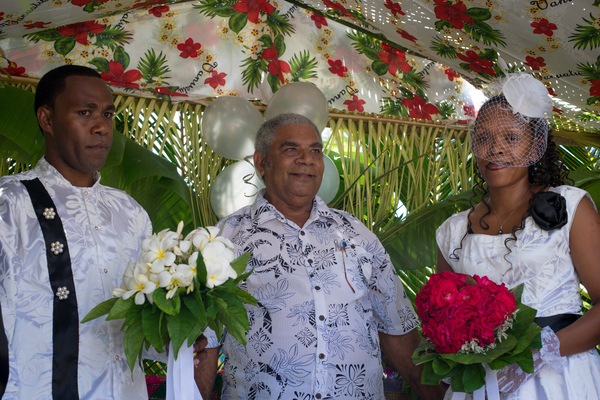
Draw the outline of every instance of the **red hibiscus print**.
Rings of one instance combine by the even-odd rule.
[[[471,106],[463,106],[463,110],[466,116],[476,118],[478,113],[475,109],[474,105],[469,105]]]
[[[77,42],[83,45],[87,45],[88,34],[99,34],[103,32],[106,25],[96,24],[94,20],[80,23],[71,24],[58,29],[57,32],[63,36],[66,37],[74,36],[76,41]]]
[[[314,13],[311,15],[311,19],[315,24],[315,26],[319,29],[321,29],[322,26],[328,26],[327,19],[324,17],[320,15]]]
[[[169,11],[170,10],[169,6],[156,6],[158,7],[154,7],[148,10],[148,12],[156,17],[161,17],[163,13],[165,13]]]
[[[446,0],[434,0],[437,5],[434,9],[435,14],[438,19],[443,20],[448,20],[453,27],[457,29],[463,29],[465,23],[469,24],[473,24],[473,19],[464,12],[468,9],[463,3],[459,1],[452,5],[448,4]]]
[[[279,76],[280,81],[283,85],[284,81],[283,73],[287,73],[291,72],[290,65],[286,62],[278,59],[278,54],[274,44],[271,49],[265,49],[262,53],[261,57],[266,60],[270,60],[271,61],[268,66],[268,71],[271,75],[275,75]]]
[[[347,73],[348,69],[344,66],[343,65],[341,60],[328,60],[328,62],[330,66],[329,70],[330,72],[339,76],[342,77]]]
[[[459,59],[468,63],[469,67],[472,71],[477,73],[482,72],[491,75],[496,75],[496,72],[491,69],[494,65],[493,61],[481,58],[480,59],[479,55],[475,52],[471,50],[466,52],[466,55],[463,55],[457,52],[456,54]]]
[[[546,64],[544,58],[540,57],[535,58],[530,56],[526,56],[526,61],[524,64],[529,66],[534,70],[538,71],[542,67],[546,66]]]
[[[50,22],[37,22],[29,24],[24,24],[24,27],[27,29],[42,29],[46,28],[45,24],[46,25],[50,24]]]
[[[0,12],[0,20],[1,22],[4,18],[4,14],[6,14],[4,12]]]
[[[345,16],[351,16],[351,15],[347,10],[345,7],[338,3],[330,1],[331,0],[323,0],[323,2],[327,7],[335,10],[339,12]]]
[[[142,73],[140,71],[133,69],[134,70],[125,71],[123,65],[115,61],[109,61],[109,73],[100,73],[103,80],[107,81],[110,85],[117,86],[133,88],[139,88],[139,84],[133,83],[142,77]]]
[[[71,3],[73,5],[82,7],[85,6],[93,1],[97,2],[101,2],[103,3],[109,1],[107,0],[72,0]]]
[[[385,4],[384,4],[386,8],[388,8],[394,16],[401,15],[405,15],[405,14],[402,10],[400,5],[397,3],[395,3],[390,0],[386,0]]]
[[[12,62],[9,62],[8,66],[7,66],[2,69],[0,69],[0,73],[5,74],[7,74],[11,76],[23,76],[27,70],[23,67],[18,67],[16,63]]]
[[[553,36],[553,31],[557,29],[557,25],[550,23],[547,19],[543,18],[537,22],[533,22],[529,25],[534,28],[533,34],[544,34],[547,36]]]
[[[461,76],[449,68],[446,68],[445,70],[445,74],[446,74],[449,81],[454,81],[454,79],[458,78]]]
[[[402,104],[410,110],[409,115],[410,118],[424,119],[428,120],[432,120],[431,114],[439,114],[439,109],[435,105],[426,102],[426,100],[414,94],[413,99],[406,99],[402,100]]]
[[[227,83],[226,82],[224,78],[228,75],[225,73],[218,73],[218,71],[214,69],[211,72],[211,77],[207,78],[204,82],[205,84],[209,84],[213,89],[215,89],[219,86],[223,86]]]
[[[168,88],[162,87],[155,89],[155,92],[160,94],[167,95],[174,97],[178,96],[183,97],[188,97],[188,95],[183,93],[181,93],[174,91],[170,91]]]
[[[177,45],[178,50],[181,50],[180,57],[184,58],[188,58],[189,57],[194,58],[198,56],[198,51],[201,47],[201,43],[194,43],[193,39],[192,38],[188,38],[184,43],[181,43]]]
[[[131,8],[133,9],[145,7],[149,7],[154,6],[165,2],[168,0],[148,0],[150,1],[145,1],[134,4]]]
[[[262,11],[268,14],[272,14],[276,10],[274,6],[270,4],[267,0],[241,0],[232,6],[235,11],[239,13],[247,13],[247,18],[250,22],[255,23],[259,23],[259,12]]]
[[[352,100],[345,100],[343,104],[347,106],[349,111],[356,111],[361,112],[365,111],[363,106],[366,102],[363,100],[359,99],[357,95],[353,95],[353,96]]]
[[[388,64],[388,69],[389,73],[395,76],[398,69],[405,73],[406,73],[412,70],[412,66],[406,62],[406,58],[405,53],[401,50],[394,48],[386,43],[382,43],[383,52],[379,52],[377,53],[380,60],[384,63]]]
[[[397,29],[396,32],[398,33],[405,39],[413,42],[416,43],[417,39],[417,38],[411,35],[407,32],[406,31],[401,29]]]
[[[600,79],[593,79],[588,82],[592,84],[592,86],[589,91],[591,96],[600,96]]]

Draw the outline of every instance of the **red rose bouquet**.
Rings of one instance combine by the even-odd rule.
[[[418,314],[422,322],[421,332],[424,339],[413,355],[414,364],[424,364],[422,382],[428,384],[439,384],[442,379],[450,377],[453,391],[470,393],[484,385],[486,373],[483,365],[487,364],[492,371],[516,362],[526,372],[533,373],[533,361],[531,348],[541,348],[540,334],[541,328],[533,322],[537,311],[520,303],[523,284],[510,291],[503,284],[499,285],[485,277],[472,276],[450,272],[444,272],[439,274],[433,274],[417,295],[415,301]]]

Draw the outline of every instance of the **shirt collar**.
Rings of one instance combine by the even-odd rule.
[[[43,157],[42,157],[35,166],[34,171],[42,178],[52,184],[65,187],[74,187],[62,174]],[[94,183],[91,187],[96,187],[100,185],[100,179],[101,177],[98,171],[95,171],[93,176],[94,178]]]
[[[251,218],[254,224],[258,226],[272,219],[276,219],[282,223],[293,224],[287,218],[268,201],[264,198],[265,190],[263,187],[259,192],[255,201],[251,207]],[[330,219],[340,225],[342,222],[341,218],[335,213],[334,214],[327,205],[319,196],[315,196],[310,214],[305,226],[307,226],[316,221],[322,218]]]

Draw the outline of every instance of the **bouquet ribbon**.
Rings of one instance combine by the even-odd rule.
[[[498,381],[497,376],[497,372],[489,367],[487,363],[484,363],[483,366],[486,372],[485,381],[485,385],[478,389],[473,392],[473,400],[486,400],[486,389],[487,391],[487,400],[500,400],[499,391]],[[465,392],[453,392],[451,400],[463,400],[467,397]]]
[[[189,347],[183,346],[180,349],[176,361],[174,356],[175,352],[172,346],[172,341],[169,344],[169,350],[167,374],[166,385],[166,400],[202,400],[202,397],[195,382],[194,377],[193,345]]]

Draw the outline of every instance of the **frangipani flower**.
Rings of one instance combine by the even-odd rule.
[[[169,232],[164,234],[161,241],[161,234],[151,236],[149,239],[144,240],[142,247],[144,251],[142,257],[143,261],[151,264],[150,268],[151,272],[157,274],[164,270],[167,267],[171,266],[175,262],[176,256],[171,250],[177,245],[176,236],[174,232]]]
[[[147,275],[141,274],[137,274],[133,280],[124,278],[124,282],[129,290],[125,291],[121,288],[113,290],[113,295],[117,297],[122,297],[123,300],[127,300],[135,294],[134,302],[138,305],[142,305],[145,300],[146,294],[152,294],[156,288],[156,284],[148,279]],[[151,296],[149,300],[151,303]]]
[[[219,235],[220,229],[214,226],[210,226],[205,228],[199,228],[191,232],[188,235],[185,240],[191,240],[194,247],[202,251],[207,243],[217,241],[221,242],[230,249],[234,249],[234,245],[229,239]]]
[[[202,253],[207,272],[207,278],[206,287],[211,288],[221,285],[229,278],[235,279],[237,274],[230,264],[234,257],[234,253],[220,241],[216,241],[206,244]]]

